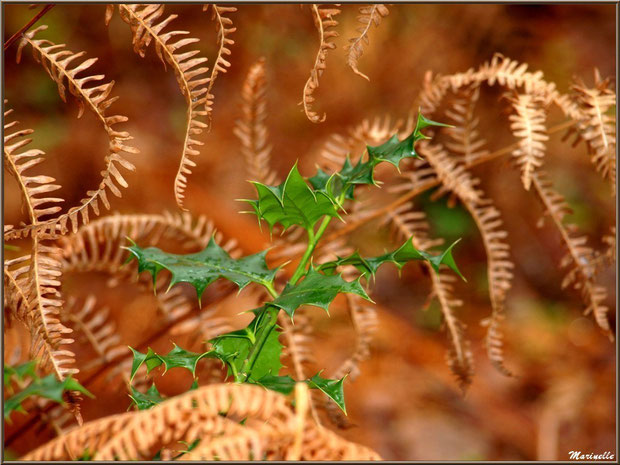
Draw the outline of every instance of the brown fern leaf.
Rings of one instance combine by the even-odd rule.
[[[348,374],[353,381],[359,374],[359,364],[370,357],[370,345],[377,329],[378,323],[377,315],[375,310],[372,306],[364,304],[362,300],[355,296],[346,295],[349,313],[356,333],[356,344],[352,354],[343,362],[333,375],[334,379],[339,379]]]
[[[526,94],[521,94],[510,98],[511,103],[515,113],[509,116],[511,123],[510,127],[514,136],[519,139],[519,147],[513,151],[513,155],[516,159],[517,164],[521,167],[521,178],[525,189],[529,191],[532,180],[532,175],[542,164],[542,160],[545,153],[545,143],[550,139],[546,132],[545,122],[546,116],[541,104],[543,103],[539,97]]]
[[[462,158],[467,165],[477,158],[488,154],[488,150],[484,149],[486,142],[480,135],[478,129],[479,119],[475,115],[475,107],[480,95],[480,86],[464,87],[452,102],[451,106],[445,113],[454,123],[455,127],[451,128],[446,131],[452,140],[445,143],[445,145],[451,152]]]
[[[10,231],[8,238],[18,237],[36,231],[47,231],[51,233],[66,233],[68,221],[73,231],[77,230],[80,220],[85,225],[89,220],[89,209],[98,216],[100,201],[108,210],[110,206],[107,196],[108,191],[121,198],[120,187],[127,187],[127,183],[120,172],[119,167],[132,171],[136,168],[122,157],[122,153],[138,154],[138,150],[126,144],[132,138],[127,132],[114,129],[114,125],[127,121],[126,117],[120,115],[106,116],[106,110],[117,98],[109,97],[114,81],[87,88],[87,84],[103,80],[104,75],[89,75],[82,77],[76,77],[87,71],[97,60],[96,58],[88,59],[75,66],[72,62],[82,57],[84,52],[74,53],[64,48],[64,45],[57,45],[48,40],[34,38],[39,31],[45,30],[48,26],[41,26],[23,35],[19,44],[16,61],[20,61],[23,48],[28,44],[32,49],[34,58],[42,65],[57,85],[60,96],[65,102],[67,90],[77,99],[79,109],[78,118],[82,115],[86,107],[93,112],[102,124],[109,138],[109,152],[105,160],[105,169],[101,172],[102,180],[97,190],[87,191],[87,197],[81,200],[81,205],[72,207],[67,213],[46,221],[20,229]],[[47,214],[58,210],[46,209]]]
[[[505,318],[505,303],[506,295],[512,285],[514,263],[510,259],[510,246],[505,240],[507,233],[502,227],[503,223],[499,212],[489,199],[484,198],[483,194],[480,190],[480,203],[463,202],[474,220],[481,234],[487,257],[487,268],[489,293],[493,311],[490,319],[484,322],[487,326],[486,343],[487,355],[494,366],[501,372],[507,375],[511,375],[510,371],[505,368],[504,362],[501,326]]]
[[[269,143],[268,131],[265,123],[267,118],[265,64],[265,59],[261,58],[251,66],[243,85],[241,94],[243,99],[242,108],[242,117],[236,121],[233,132],[241,142],[241,150],[245,158],[247,168],[250,179],[258,181],[268,185],[278,184],[277,175],[270,166],[270,158],[272,147]]]
[[[456,92],[464,87],[478,86],[484,82],[490,86],[499,85],[508,90],[516,91],[541,98],[545,107],[551,103],[559,107],[568,118],[577,120],[581,117],[581,112],[576,104],[566,95],[558,92],[554,83],[545,81],[542,71],[529,72],[527,63],[520,63],[496,52],[490,62],[486,62],[477,69],[471,68],[466,71],[449,75],[439,75],[433,76],[429,70],[425,76],[423,83],[422,90],[417,99],[417,104],[426,117],[432,117],[441,105],[449,90]]]
[[[464,201],[473,202],[480,202],[479,194],[475,187],[478,182],[468,172],[461,160],[457,160],[450,156],[441,144],[437,143],[428,143],[428,141],[423,141],[419,146],[419,152],[432,168],[442,185],[435,197],[437,197],[447,192],[451,192]],[[419,174],[415,175],[414,169],[414,177],[419,179]],[[413,179],[410,175],[406,176]]]
[[[596,271],[596,257],[593,251],[587,244],[587,237],[580,234],[576,225],[572,224],[564,224],[563,220],[567,214],[572,213],[570,208],[563,197],[553,189],[552,184],[543,172],[537,173],[532,176],[532,183],[536,194],[542,202],[546,214],[550,216],[555,226],[558,230],[567,249],[567,252],[560,264],[562,268],[569,269],[562,283],[563,288],[570,286],[580,291],[583,300],[586,305],[585,315],[592,312],[599,327],[613,340],[613,335],[607,317],[608,309],[603,303],[606,298],[606,290],[594,282]]]
[[[231,51],[229,47],[234,44],[234,40],[230,39],[230,35],[236,31],[232,21],[226,14],[236,12],[237,8],[229,6],[220,6],[213,4],[203,6],[203,11],[207,11],[210,5],[212,13],[212,20],[216,21],[218,51],[209,80],[206,97],[205,108],[208,114],[208,126],[210,130],[214,97],[211,92],[216,79],[219,73],[226,73],[231,64],[226,57],[231,55]]]
[[[62,209],[56,204],[64,200],[49,195],[61,187],[53,183],[55,179],[45,175],[31,176],[27,173],[29,169],[41,163],[43,159],[44,152],[36,149],[21,150],[33,141],[26,137],[33,133],[32,129],[13,130],[19,121],[7,122],[6,117],[12,113],[10,109],[4,112],[5,121],[4,126],[4,164],[10,174],[15,177],[22,193],[31,224],[39,224],[45,216],[54,214]],[[8,232],[9,238],[16,232],[11,228]]]
[[[163,19],[164,5],[158,4],[118,4],[121,18],[130,26],[133,36],[134,51],[144,58],[148,46],[152,41],[155,45],[155,51],[164,65],[169,64],[173,70],[187,106],[187,122],[180,164],[174,182],[175,199],[180,209],[187,210],[184,206],[185,191],[187,186],[187,175],[191,174],[191,169],[197,165],[191,158],[200,154],[197,147],[205,144],[194,138],[209,126],[202,120],[209,116],[211,108],[208,98],[210,80],[213,78],[208,75],[209,68],[203,65],[207,62],[207,58],[197,57],[199,50],[180,52],[178,50],[200,41],[196,38],[187,38],[176,39],[177,36],[184,36],[190,32],[179,30],[162,32],[177,16],[173,14]],[[106,17],[109,22],[110,14]]]
[[[604,259],[610,264],[615,264],[617,251],[616,246],[616,226],[611,226],[609,234],[603,237],[603,241],[607,246],[607,247],[603,255]]]
[[[27,255],[11,260],[4,260],[4,314],[9,323],[13,318],[27,325],[29,293],[29,261],[30,257]]]
[[[78,373],[78,369],[71,366],[75,361],[75,355],[64,347],[74,342],[65,335],[73,331],[65,326],[59,320],[60,309],[62,305],[59,292],[61,271],[61,265],[58,259],[59,251],[56,247],[41,243],[38,237],[34,237],[30,263],[28,298],[28,323],[31,333],[31,359],[39,359],[41,368],[49,368],[61,381],[68,375]]]
[[[269,451],[267,458],[286,456],[299,434],[301,439],[300,459],[313,460],[358,460],[380,459],[376,453],[364,447],[349,442],[307,420],[300,424],[297,418],[305,418],[294,413],[285,396],[259,387],[246,384],[219,384],[199,388],[170,399],[151,409],[120,414],[93,421],[49,442],[24,456],[23,460],[67,460],[71,455],[78,456],[86,449],[96,451],[98,460],[150,459],[160,449],[181,440],[190,442],[197,438],[201,439],[199,447],[183,457],[190,460],[214,455],[208,450],[218,447],[217,458],[251,459],[250,451]],[[247,435],[256,432],[255,439],[258,443],[247,440]],[[274,438],[285,438],[285,441],[274,441]],[[243,426],[239,425],[241,419],[245,419]],[[228,440],[228,446],[221,443]],[[245,439],[246,447],[242,444]]]
[[[473,357],[469,344],[464,335],[465,326],[455,315],[456,308],[462,306],[463,302],[453,297],[453,287],[454,277],[441,270],[437,274],[427,262],[422,263],[428,269],[432,284],[432,294],[429,299],[433,297],[437,298],[441,309],[450,343],[450,348],[447,355],[447,361],[450,368],[457,378],[462,390],[466,390],[471,383],[473,372]],[[415,210],[412,203],[401,206],[394,210],[387,213],[385,220],[391,224],[396,235],[401,239],[412,239],[413,246],[421,250],[425,250],[443,244],[443,239],[431,239],[428,234],[429,226],[424,213]]]
[[[315,25],[319,33],[319,48],[309,77],[304,87],[302,101],[305,113],[308,119],[314,123],[319,123],[325,121],[326,115],[320,116],[312,109],[312,105],[315,100],[314,93],[319,86],[319,79],[326,67],[327,51],[333,49],[337,46],[330,40],[338,36],[337,32],[331,29],[339,23],[333,18],[341,12],[337,4],[330,4],[326,5],[312,4],[311,8]]]
[[[369,77],[360,72],[358,68],[358,62],[364,51],[364,45],[369,45],[369,40],[368,36],[372,24],[378,27],[382,19],[389,14],[388,8],[383,4],[374,4],[360,7],[359,10],[360,14],[357,19],[362,26],[357,29],[358,36],[349,39],[350,44],[347,48],[347,63],[352,69],[354,73],[369,81]]]
[[[616,117],[608,111],[616,106],[616,93],[609,87],[610,83],[609,79],[602,80],[597,68],[594,79],[596,84],[590,89],[582,81],[578,81],[571,87],[575,94],[577,103],[582,112],[582,116],[579,120],[577,126],[579,137],[585,141],[593,163],[604,178],[612,183],[613,194],[615,195],[616,167]]]
[[[95,357],[85,360],[78,358],[82,370],[86,371],[110,362],[123,353],[127,351],[127,347],[120,344],[120,336],[117,331],[115,323],[109,317],[109,310],[105,308],[99,308],[96,304],[96,298],[90,294],[83,302],[79,302],[74,298],[69,298],[60,313],[61,320],[71,328],[77,341],[87,343],[95,353]]]

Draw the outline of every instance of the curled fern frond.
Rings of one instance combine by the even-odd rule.
[[[545,143],[550,139],[546,132],[545,122],[546,118],[544,109],[542,107],[543,103],[539,97],[526,94],[520,94],[510,98],[511,103],[515,113],[509,116],[511,123],[510,127],[513,134],[519,141],[519,147],[513,151],[513,155],[516,159],[517,164],[521,167],[521,177],[525,190],[530,190],[532,176],[533,172],[542,166],[542,162],[545,152]]]
[[[44,152],[37,149],[21,150],[33,140],[26,137],[33,133],[33,129],[14,129],[18,121],[7,122],[7,116],[13,112],[9,109],[4,114],[4,164],[10,174],[16,178],[22,194],[31,225],[37,225],[44,221],[43,217],[57,213],[62,208],[56,204],[64,200],[60,198],[51,197],[51,193],[58,190],[61,186],[54,184],[55,179],[49,176],[39,175],[33,176],[28,173],[30,169],[43,161]],[[17,233],[12,228],[7,231],[9,238]]]
[[[43,66],[57,86],[61,97],[65,102],[67,91],[77,99],[80,117],[86,108],[93,112],[102,125],[109,138],[109,153],[105,159],[105,169],[101,172],[102,180],[97,189],[87,192],[87,197],[81,200],[81,205],[73,207],[65,214],[25,228],[13,230],[9,234],[9,238],[16,237],[44,229],[45,232],[65,234],[69,222],[75,232],[81,220],[83,224],[89,223],[89,210],[98,216],[100,201],[107,210],[110,206],[107,196],[108,191],[118,197],[122,195],[120,189],[127,187],[127,183],[118,168],[123,168],[130,171],[135,169],[133,165],[123,157],[122,153],[135,154],[138,150],[126,144],[132,138],[127,132],[114,129],[115,124],[126,122],[128,118],[120,115],[106,116],[106,110],[118,98],[110,96],[114,81],[87,88],[85,85],[104,80],[104,76],[89,74],[81,78],[77,75],[90,71],[90,67],[96,62],[96,58],[84,60],[77,65],[72,63],[84,56],[84,52],[75,53],[65,49],[63,45],[57,45],[48,40],[34,38],[39,31],[45,30],[48,26],[41,26],[23,35],[19,45],[16,61],[20,61],[23,48],[28,44],[32,49],[34,58]]]
[[[236,121],[233,132],[241,142],[241,150],[245,158],[248,172],[250,179],[269,185],[280,184],[277,175],[270,166],[270,158],[272,147],[269,143],[268,131],[265,123],[267,118],[265,64],[264,57],[253,64],[248,72],[241,91],[242,99],[242,117]]]
[[[558,230],[567,249],[567,253],[559,264],[568,271],[562,283],[563,288],[571,286],[579,291],[586,306],[585,314],[592,313],[599,327],[607,334],[609,338],[614,339],[607,316],[609,308],[603,304],[607,295],[605,288],[595,283],[594,279],[596,275],[596,257],[592,249],[587,245],[587,237],[579,233],[576,224],[564,224],[563,220],[572,210],[561,195],[553,189],[553,185],[543,171],[535,174],[532,178],[532,184],[538,197],[541,201],[546,212],[551,218],[555,226]]]
[[[473,356],[471,352],[469,341],[464,337],[465,326],[456,316],[456,308],[462,306],[462,300],[453,297],[453,287],[454,277],[444,272],[435,273],[429,264],[424,261],[423,266],[427,267],[432,283],[432,293],[429,299],[436,297],[439,303],[450,343],[450,348],[446,356],[448,365],[451,370],[455,375],[462,389],[466,390],[471,383],[473,375]],[[413,204],[409,203],[387,213],[385,221],[390,223],[395,233],[398,238],[412,238],[413,246],[420,250],[426,250],[444,242],[440,239],[431,239],[428,234],[430,228],[424,213],[415,210]]]
[[[577,124],[579,138],[585,141],[593,163],[603,178],[609,180],[612,184],[613,193],[615,194],[616,168],[616,120],[615,115],[609,111],[616,106],[616,94],[610,87],[609,79],[602,80],[598,69],[595,70],[594,87],[587,87],[583,81],[577,81],[572,88],[576,96],[576,101],[583,114]]]
[[[347,63],[352,69],[354,73],[369,81],[369,77],[360,72],[358,68],[358,62],[364,51],[364,46],[369,44],[368,34],[373,23],[377,28],[382,19],[389,14],[388,8],[383,4],[373,4],[360,7],[357,20],[362,26],[357,29],[358,35],[349,40],[350,44],[347,48]]]
[[[231,51],[229,47],[233,45],[234,41],[229,36],[236,31],[231,19],[224,15],[238,11],[235,7],[212,4],[203,6],[203,11],[207,11],[211,5],[212,17],[216,24],[218,52],[210,76],[207,89],[205,108],[208,114],[208,126],[211,127],[211,119],[214,97],[211,93],[214,84],[219,73],[226,73],[231,64],[226,57],[231,55]]]
[[[158,4],[118,4],[121,18],[130,26],[132,32],[134,51],[144,58],[148,45],[153,42],[157,54],[164,65],[168,64],[172,68],[187,105],[187,122],[180,163],[174,182],[175,199],[179,207],[185,211],[184,202],[187,178],[196,163],[190,158],[199,155],[198,146],[205,145],[194,138],[209,126],[203,121],[212,110],[208,99],[211,77],[208,73],[209,68],[204,65],[208,58],[198,57],[199,50],[178,52],[189,45],[197,43],[200,39],[188,37],[177,39],[178,36],[184,36],[190,32],[180,30],[162,31],[178,16],[173,14],[163,19],[164,5]]]
[[[326,5],[312,4],[311,7],[315,25],[319,33],[319,48],[310,75],[304,87],[302,101],[305,113],[308,119],[314,123],[319,123],[325,121],[327,115],[320,116],[312,109],[312,105],[315,100],[314,93],[319,86],[319,79],[326,68],[327,51],[333,49],[337,46],[331,40],[339,34],[331,28],[335,27],[339,23],[333,18],[342,11],[335,4]]]

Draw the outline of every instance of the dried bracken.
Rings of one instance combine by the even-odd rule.
[[[182,440],[189,442],[200,438],[199,447],[185,459],[247,460],[265,456],[269,459],[285,458],[290,448],[294,446],[297,435],[301,435],[300,459],[311,460],[360,460],[379,459],[378,455],[367,448],[351,443],[307,420],[301,431],[298,426],[298,416],[289,406],[285,396],[255,386],[226,384],[206,386],[166,401],[152,409],[115,415],[90,422],[80,428],[73,430],[24,456],[23,460],[65,460],[82,455],[85,450],[96,451],[96,460],[149,460],[163,447]],[[238,423],[244,419],[243,426]]]
[[[602,80],[599,71],[595,69],[594,87],[589,88],[580,79],[572,88],[576,96],[576,100],[582,115],[576,124],[579,137],[585,141],[593,163],[602,176],[612,184],[613,194],[615,194],[616,182],[616,117],[611,111],[616,105],[616,96],[614,91],[609,88],[610,84],[610,79]]]
[[[253,64],[248,72],[241,91],[242,101],[242,117],[236,121],[234,132],[241,142],[241,150],[245,158],[247,171],[250,179],[267,184],[278,184],[277,174],[272,169],[270,165],[270,158],[272,148],[268,141],[268,132],[266,124],[267,115],[265,62],[262,58]]]
[[[613,337],[607,315],[609,309],[604,304],[607,294],[605,288],[595,283],[594,279],[596,275],[596,258],[592,249],[587,245],[587,237],[579,233],[576,224],[564,224],[563,220],[571,211],[564,198],[554,190],[552,184],[544,173],[537,174],[532,179],[536,194],[543,204],[545,211],[551,218],[555,226],[560,233],[563,242],[567,249],[567,253],[562,260],[561,266],[568,270],[562,284],[563,289],[571,285],[580,292],[587,307],[585,313],[593,313],[595,319],[600,328],[613,340]]]
[[[521,179],[525,189],[529,190],[531,185],[532,175],[542,164],[542,160],[544,156],[545,144],[549,138],[546,132],[545,122],[546,116],[542,107],[542,100],[534,96],[527,94],[520,94],[510,99],[515,112],[515,114],[509,116],[511,123],[510,127],[515,137],[519,139],[519,148],[513,152],[516,162],[521,168],[522,175]]]
[[[74,298],[70,298],[60,311],[60,317],[64,324],[71,328],[76,342],[84,342],[90,346],[94,352],[94,357],[86,360],[77,357],[83,372],[108,363],[123,353],[128,349],[120,343],[120,336],[117,331],[116,324],[109,316],[109,309],[97,307],[96,297],[89,295],[83,302],[79,302]]]
[[[312,109],[312,105],[315,101],[314,92],[319,86],[319,79],[326,68],[326,60],[328,51],[337,47],[331,40],[339,34],[331,28],[335,27],[339,23],[333,18],[341,12],[337,4],[324,5],[312,4],[311,6],[314,22],[319,34],[319,48],[310,75],[304,87],[302,101],[305,113],[308,119],[314,123],[319,123],[325,121],[326,115],[321,116]]]
[[[364,46],[369,44],[369,35],[370,29],[373,24],[378,27],[382,19],[389,14],[388,8],[383,4],[373,4],[360,7],[359,12],[358,21],[362,26],[357,29],[358,35],[348,40],[350,44],[347,49],[347,63],[352,69],[354,73],[369,81],[368,76],[360,72],[358,68],[358,62],[363,54]]]
[[[449,367],[456,376],[462,389],[465,390],[471,384],[473,373],[473,356],[471,352],[470,345],[464,334],[465,326],[456,316],[456,308],[462,306],[463,302],[453,296],[453,287],[454,277],[443,272],[436,274],[428,264],[423,264],[428,270],[431,277],[432,287],[432,293],[429,300],[433,297],[437,298],[451,345],[446,357]],[[441,244],[443,240],[431,239],[428,234],[430,227],[423,212],[416,211],[412,204],[405,204],[387,214],[384,221],[390,223],[398,238],[412,237],[415,247],[421,250],[426,250]]]
[[[74,53],[65,49],[63,45],[57,45],[48,40],[34,38],[38,31],[45,30],[48,26],[42,26],[25,34],[19,44],[17,59],[19,63],[23,48],[28,44],[32,49],[33,55],[42,65],[57,85],[60,96],[66,102],[66,90],[77,99],[79,109],[78,118],[82,115],[86,107],[93,112],[101,123],[109,138],[109,152],[105,160],[105,169],[101,172],[102,180],[97,190],[87,191],[87,197],[81,200],[81,205],[70,208],[67,213],[25,228],[12,230],[4,237],[13,238],[32,233],[33,229],[53,234],[67,232],[67,223],[70,223],[73,231],[77,230],[81,218],[82,223],[88,223],[90,209],[96,216],[100,213],[99,202],[107,209],[111,208],[107,196],[108,191],[119,197],[121,196],[120,187],[127,187],[127,183],[119,170],[119,167],[132,171],[135,167],[123,157],[123,153],[136,154],[138,150],[126,144],[132,138],[127,132],[115,130],[114,125],[128,121],[126,117],[120,115],[106,116],[106,110],[117,99],[110,96],[114,82],[110,82],[87,88],[87,84],[103,80],[104,76],[91,74],[81,77],[76,76],[86,72],[98,60],[94,58],[88,59],[77,65],[71,63],[83,56],[84,52]],[[52,213],[51,209],[47,214]]]
[[[481,137],[478,128],[479,122],[479,118],[475,116],[475,107],[480,95],[480,86],[474,86],[472,87],[465,87],[458,92],[449,109],[445,111],[446,116],[452,120],[455,127],[447,131],[451,139],[445,143],[446,148],[451,152],[463,158],[464,162],[468,164],[472,162],[479,157],[485,156],[489,153],[485,148],[486,141]]]
[[[169,64],[173,70],[179,86],[187,104],[187,122],[180,164],[174,182],[175,199],[180,209],[185,209],[184,204],[187,177],[196,163],[190,158],[199,155],[198,147],[205,144],[195,138],[209,126],[203,121],[211,111],[209,100],[210,82],[215,76],[208,74],[209,68],[205,65],[207,58],[197,56],[200,50],[180,51],[179,50],[200,41],[196,38],[176,38],[190,33],[179,30],[162,31],[178,16],[173,14],[163,19],[165,5],[157,4],[118,4],[121,17],[132,29],[134,51],[144,58],[148,45],[153,42],[157,54],[164,65]],[[109,23],[115,6],[109,5],[106,15],[106,23]],[[223,40],[224,47],[229,43]]]
[[[209,79],[206,98],[205,107],[208,114],[208,126],[211,127],[211,120],[214,100],[214,96],[211,94],[213,86],[219,73],[226,73],[231,64],[227,58],[232,53],[229,47],[233,45],[234,41],[229,36],[236,31],[231,19],[225,15],[236,12],[238,8],[213,4],[203,6],[203,11],[207,11],[211,5],[212,19],[215,21],[217,33],[217,41],[218,51]]]
[[[7,118],[13,111],[9,109],[4,112],[4,165],[8,171],[17,181],[21,191],[29,218],[30,223],[37,226],[43,221],[43,217],[56,213],[62,209],[56,204],[64,200],[49,195],[60,188],[52,177],[42,175],[32,176],[27,171],[43,162],[44,153],[40,150],[36,149],[21,150],[33,141],[26,137],[34,132],[32,129],[15,129],[17,121],[7,122]],[[11,227],[5,237],[15,237],[16,233]]]

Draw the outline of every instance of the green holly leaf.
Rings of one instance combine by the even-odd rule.
[[[363,162],[361,157],[357,164],[353,165],[348,156],[340,171],[331,175],[319,169],[314,177],[308,179],[317,191],[325,193],[334,203],[340,207],[339,200],[341,196],[345,199],[353,199],[353,193],[355,185],[376,185],[374,178],[374,170],[377,165],[383,162],[391,163],[398,169],[401,161],[405,158],[420,158],[415,148],[415,142],[429,138],[421,132],[425,127],[433,126],[452,127],[452,126],[426,119],[420,112],[416,127],[408,137],[400,141],[396,133],[388,141],[378,146],[367,146],[368,160]]]
[[[149,409],[161,403],[164,399],[156,387],[154,382],[144,395],[132,386],[131,387],[132,394],[129,396],[132,400],[136,406],[138,410],[144,410]]]
[[[152,275],[154,284],[159,272],[164,269],[170,271],[172,275],[170,287],[180,282],[188,282],[194,286],[199,299],[208,285],[220,278],[224,278],[236,284],[241,290],[251,282],[271,287],[278,269],[269,269],[265,261],[266,251],[238,259],[234,259],[212,239],[203,251],[194,254],[180,255],[167,253],[155,247],[141,248],[132,242],[132,246],[127,248],[137,260],[139,272],[147,271]]]
[[[277,223],[281,224],[285,230],[292,225],[299,225],[308,230],[312,229],[319,219],[324,216],[339,217],[337,206],[326,192],[313,190],[306,182],[295,165],[291,170],[285,181],[278,186],[267,186],[258,182],[253,183],[257,191],[258,200],[246,200],[253,208],[258,218],[266,221],[271,229]]]
[[[4,416],[5,420],[9,420],[10,414],[14,411],[18,411],[26,413],[22,406],[23,401],[32,396],[38,396],[46,398],[58,403],[64,404],[63,393],[67,391],[78,391],[92,398],[95,397],[76,380],[70,376],[61,381],[56,378],[52,373],[44,378],[37,378],[23,390],[6,400],[4,404]]]
[[[326,276],[325,274],[321,273],[311,266],[307,274],[302,281],[293,286],[287,285],[279,297],[267,304],[283,309],[292,319],[296,309],[303,305],[310,305],[322,308],[327,311],[330,304],[339,293],[352,293],[360,296],[368,300],[371,300],[368,296],[358,280],[347,282],[339,275]]]
[[[173,349],[166,355],[159,355],[149,348],[146,355],[130,347],[133,353],[134,358],[132,364],[132,368],[130,377],[130,381],[132,381],[139,368],[144,364],[147,366],[147,373],[149,373],[155,368],[163,364],[166,372],[171,368],[181,367],[190,371],[194,377],[198,361],[203,358],[208,357],[214,357],[213,353],[209,351],[201,354],[187,351],[181,348],[175,344]]]
[[[14,375],[19,381],[23,381],[27,377],[34,379],[38,378],[37,377],[35,369],[36,369],[36,361],[32,360],[34,361],[29,361],[14,367],[9,365],[4,365],[4,385],[5,389],[10,387],[12,378]]]
[[[343,384],[346,377],[346,374],[341,380],[326,379],[322,378],[319,373],[307,381],[310,388],[321,390],[324,393],[337,404],[340,409],[346,414],[346,408],[344,398]]]
[[[251,346],[256,343],[257,334],[264,326],[266,320],[264,313],[257,311],[257,315],[246,328],[224,334],[210,340],[214,355],[228,366],[229,374],[235,374],[241,371],[244,363],[248,357]],[[251,369],[251,379],[259,379],[266,375],[279,373],[282,366],[280,359],[282,352],[282,345],[279,341],[277,326],[272,329]]]
[[[279,376],[268,374],[257,380],[251,380],[251,383],[263,386],[267,389],[275,391],[286,395],[290,394],[293,390],[296,382],[293,378],[288,375],[284,376]]]
[[[424,260],[430,263],[434,270],[438,273],[440,265],[445,264],[456,273],[465,281],[456,264],[452,255],[452,248],[460,241],[456,241],[441,254],[434,255],[427,252],[416,249],[413,245],[412,239],[409,239],[400,247],[396,250],[376,257],[362,258],[357,251],[346,257],[339,257],[335,260],[320,265],[318,269],[329,275],[333,275],[336,271],[337,267],[343,265],[350,265],[354,266],[365,276],[369,275],[374,277],[379,266],[385,263],[393,263],[400,269],[407,263],[412,260]]]
[[[312,389],[318,389],[325,393],[330,398],[346,413],[343,388],[343,383],[346,376],[339,380],[327,379],[322,378],[319,373],[310,379],[303,381]],[[251,382],[282,394],[288,395],[293,392],[296,382],[293,378],[288,375],[284,376],[276,376],[269,374],[257,380],[252,380]]]

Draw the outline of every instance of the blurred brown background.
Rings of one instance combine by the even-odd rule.
[[[519,377],[507,379],[490,366],[483,348],[484,329],[477,323],[491,312],[486,287],[486,256],[475,225],[462,207],[448,208],[445,201],[431,202],[423,195],[418,204],[428,213],[435,235],[450,240],[463,237],[454,256],[470,282],[458,285],[458,296],[467,302],[461,311],[476,358],[476,375],[468,394],[463,398],[444,361],[446,338],[440,327],[437,307],[423,308],[430,285],[417,267],[406,267],[399,281],[395,269],[383,270],[372,294],[379,305],[380,327],[370,360],[362,364],[362,376],[345,387],[352,426],[341,434],[376,449],[387,460],[534,460],[541,457],[541,450],[558,440],[556,459],[566,459],[568,450],[599,453],[615,450],[615,348],[583,312],[578,294],[560,289],[562,273],[557,266],[564,252],[556,230],[535,228],[542,211],[532,196],[524,193],[505,157],[475,169],[503,215],[517,265],[515,282],[508,300],[506,363]],[[615,5],[394,5],[378,29],[373,28],[359,68],[372,79],[368,82],[353,74],[346,64],[344,48],[356,29],[357,5],[345,4],[339,17],[337,49],[328,54],[327,67],[316,93],[315,110],[328,113],[326,123],[310,124],[298,104],[319,43],[308,5],[238,5],[238,12],[230,15],[236,27],[230,70],[216,81],[212,132],[201,136],[205,144],[188,185],[186,205],[193,214],[207,214],[227,236],[236,238],[247,254],[266,247],[269,238],[235,200],[253,195],[232,127],[239,115],[240,91],[247,69],[259,58],[265,56],[268,74],[269,131],[273,147],[273,166],[283,177],[297,159],[303,175],[311,175],[322,143],[330,135],[373,116],[405,117],[416,99],[425,70],[447,74],[479,66],[497,51],[540,70],[565,93],[576,75],[591,83],[594,66],[606,77],[615,73]],[[130,29],[116,14],[108,28],[104,24],[105,4],[55,6],[40,22],[50,28],[39,36],[100,59],[93,68],[116,82],[113,94],[121,97],[111,110],[130,118],[123,128],[132,134],[141,153],[130,158],[137,170],[126,176],[130,186],[121,199],[113,198],[113,210],[126,213],[176,211],[172,187],[180,155],[185,122],[185,102],[174,79],[150,48],[144,60],[132,51]],[[96,120],[87,112],[79,121],[74,103],[62,104],[54,84],[27,51],[20,65],[15,64],[15,45],[5,52],[4,92],[18,120],[35,131],[32,145],[48,154],[39,171],[55,177],[63,187],[58,194],[73,206],[98,182],[108,144]],[[549,143],[545,163],[557,187],[575,210],[572,219],[590,236],[593,247],[601,249],[600,239],[616,221],[609,186],[596,174],[582,145],[573,149],[556,135]],[[317,359],[328,371],[346,356],[352,335],[344,312],[334,311],[330,320],[317,315]],[[166,12],[180,14],[173,26],[202,39],[199,47],[212,63],[216,50],[214,24],[198,5],[170,5]],[[124,294],[103,295],[104,285],[91,281],[89,289],[117,311],[120,331],[127,345],[141,338],[135,323],[149,297],[137,297],[127,305]],[[492,151],[512,143],[502,105],[495,94],[482,99],[486,116],[482,131]],[[93,386],[98,402],[85,401],[85,420],[125,409],[128,404],[121,387]],[[4,195],[5,223],[14,224],[26,219],[14,180],[5,176]],[[4,5],[5,40],[35,15],[26,5]],[[17,455],[33,447],[24,438],[8,446]],[[600,279],[610,291],[615,287],[615,272],[609,269]],[[381,244],[385,237],[364,231],[358,240]],[[615,293],[608,299],[614,324]],[[170,347],[170,336],[159,343],[162,350]],[[67,284],[68,288],[79,293],[79,286]]]

